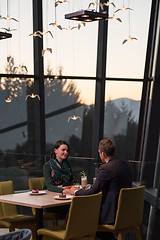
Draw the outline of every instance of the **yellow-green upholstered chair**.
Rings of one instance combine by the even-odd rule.
[[[51,220],[53,221],[53,225],[58,225],[58,220],[65,220],[65,215],[59,213],[49,212],[43,212],[43,218],[46,220]],[[34,189],[43,190],[44,186],[44,177],[40,177],[38,178],[30,178],[29,181],[29,190],[32,191]],[[32,212],[35,216],[35,208],[32,208]]]
[[[69,212],[68,219],[66,226],[57,227],[45,228],[39,229],[37,232],[38,235],[42,235],[42,240],[50,240],[57,239],[61,240],[76,239],[80,239],[84,238],[89,239],[93,239],[95,238],[96,230],[97,229],[99,216],[101,201],[102,194],[98,192],[98,194],[83,196],[74,196],[72,200]]]
[[[32,191],[34,189],[43,190],[44,186],[44,177],[39,177],[37,178],[30,178],[29,181],[29,190]]]
[[[34,240],[36,237],[36,232],[35,227],[36,221],[34,216],[30,216],[21,214],[18,214],[17,208],[16,205],[4,203],[0,203],[0,228],[8,228],[9,230],[9,232],[14,231],[18,228],[18,229],[27,228],[32,230],[32,236]],[[11,181],[3,181],[5,182],[0,182],[0,195],[14,194],[14,189],[13,182]]]
[[[141,186],[140,187],[126,188],[122,188],[120,192],[118,201],[118,205],[115,222],[114,225],[98,225],[98,230],[96,231],[103,232],[115,232],[118,236],[118,240],[122,240],[122,233],[124,232],[133,233],[137,236],[136,237],[137,240],[141,240],[141,235],[139,227],[142,221],[143,213],[145,186]]]

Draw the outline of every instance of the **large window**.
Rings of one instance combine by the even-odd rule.
[[[74,80],[46,79],[45,84],[45,100],[46,122],[46,134],[47,152],[50,153],[54,143],[60,139],[64,139],[70,142],[71,146],[71,156],[86,156],[90,157],[91,155],[92,130],[93,124],[93,116],[94,102],[93,102],[95,91],[95,81],[91,80],[81,80],[81,82]],[[88,90],[88,95],[86,94]]]
[[[44,56],[44,70],[45,74],[48,74],[49,70],[52,70],[52,74],[56,75],[59,74],[59,70],[61,67],[63,75],[86,76],[95,76],[96,72],[97,40],[98,21],[90,23],[84,23],[76,21],[70,20],[65,19],[65,14],[76,11],[83,8],[84,9],[88,8],[90,1],[88,0],[76,2],[75,0],[67,1],[61,4],[57,4],[56,7],[54,1],[48,0],[43,2],[43,23],[45,31],[50,31],[50,33],[44,36],[44,50],[50,48],[49,52],[45,51]],[[93,7],[90,8],[93,9]]]
[[[112,138],[115,142],[117,146],[117,152],[120,157],[129,160],[134,160],[137,135],[138,122],[139,118],[140,103],[142,87],[142,83],[129,82],[125,82],[107,81],[106,84],[106,95],[105,108],[104,131],[104,137],[108,137]]]
[[[31,106],[33,106],[34,100],[38,99],[31,98],[31,94],[32,90],[31,89],[34,84],[33,79],[15,78],[4,78],[4,77],[0,79],[0,117],[1,115],[0,122],[0,147],[1,151],[23,152],[27,152],[28,148],[27,143],[29,134],[28,133],[28,127],[32,120],[32,110],[33,110]],[[30,113],[27,110],[27,106]]]
[[[150,16],[151,0],[148,1],[143,0],[139,1],[123,1],[125,6],[125,7],[129,7],[134,10],[121,11],[119,10],[115,15],[116,17],[121,19],[122,23],[117,20],[109,20],[108,38],[107,59],[107,64],[106,75],[107,77],[130,78],[143,78],[147,44],[149,23]],[[111,17],[116,9],[122,9],[122,1],[114,1],[116,7],[115,9],[111,4],[109,13]],[[130,41],[125,42],[127,43],[122,44],[124,40],[129,38],[129,35],[137,39]],[[130,6],[128,5],[130,2]]]

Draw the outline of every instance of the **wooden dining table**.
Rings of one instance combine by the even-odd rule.
[[[68,194],[66,199],[54,199],[59,196],[59,193],[55,192],[51,192],[46,190],[45,193],[46,194],[33,194],[30,192],[17,193],[5,195],[0,195],[0,202],[2,202],[16,205],[34,208],[36,209],[36,230],[37,230],[43,227],[43,208],[45,208],[63,205],[67,205],[71,203],[72,199],[73,196],[68,196]],[[37,235],[37,239],[39,239],[38,237]]]

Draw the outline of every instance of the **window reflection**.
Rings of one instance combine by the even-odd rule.
[[[1,131],[4,128],[10,127],[16,124],[22,123],[27,120],[27,104],[26,98],[27,92],[31,91],[32,88],[34,84],[34,80],[32,79],[16,78],[4,78],[4,77],[0,79],[0,101],[1,99],[0,107],[0,117],[1,115],[0,122],[0,127]]]

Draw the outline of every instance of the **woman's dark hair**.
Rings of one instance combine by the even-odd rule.
[[[68,147],[68,153],[70,153],[70,147],[69,143],[63,140],[59,140],[54,144],[53,149],[50,156],[52,156],[50,157],[55,159],[56,157],[56,155],[54,151],[55,147],[57,149],[62,145],[67,145]]]
[[[99,143],[99,148],[100,152],[104,152],[106,155],[111,157],[112,156],[115,154],[116,147],[114,142],[110,139],[109,138],[107,139],[102,139]]]

